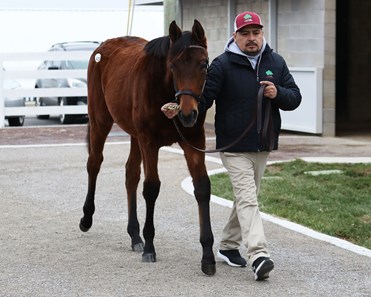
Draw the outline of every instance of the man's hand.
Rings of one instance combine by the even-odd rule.
[[[161,111],[170,119],[171,119],[177,115],[180,109],[180,107],[177,103],[171,102],[166,104],[161,107]]]
[[[277,90],[274,84],[275,83],[273,83],[269,81],[260,81],[260,84],[266,86],[264,90],[264,96],[269,98],[271,99],[275,99],[277,95]]]

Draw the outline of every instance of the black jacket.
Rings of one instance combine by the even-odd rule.
[[[273,126],[273,132],[274,142],[273,149],[278,149],[278,139],[281,126],[281,120],[279,109],[286,110],[293,110],[298,107],[301,101],[301,96],[300,91],[293,78],[283,58],[267,45],[256,67],[256,70],[253,69],[250,62],[246,57],[230,52],[225,52],[213,60],[208,71],[208,75],[203,93],[203,110],[210,108],[215,100],[216,106],[215,120],[216,148],[220,149],[230,144],[240,136],[254,119],[256,120],[257,98],[258,90],[260,85],[259,81],[267,80],[274,83],[278,91],[277,96],[274,100],[271,100],[271,110]],[[246,152],[269,151],[269,147],[262,142],[255,123],[247,135],[240,141],[232,147],[224,151],[233,152]],[[265,98],[265,101],[270,99]]]

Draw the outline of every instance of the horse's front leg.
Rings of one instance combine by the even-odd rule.
[[[181,142],[180,144],[184,151],[188,167],[193,180],[194,192],[195,197],[198,203],[200,231],[200,242],[202,246],[203,252],[201,263],[201,270],[208,275],[214,275],[216,271],[215,260],[213,249],[214,238],[213,236],[210,219],[210,197],[211,189],[209,177],[208,177],[205,165],[205,157],[204,153],[199,152],[191,148],[187,145]]]
[[[141,146],[142,157],[143,161],[143,165],[145,177],[143,185],[143,196],[145,200],[146,204],[146,217],[144,226],[143,231],[143,236],[145,240],[144,249],[142,256],[142,262],[156,262],[156,257],[155,248],[153,243],[155,234],[154,221],[154,215],[155,203],[159,194],[160,188],[160,182],[158,174],[158,156],[159,148],[151,145]]]

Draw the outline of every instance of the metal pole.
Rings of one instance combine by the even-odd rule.
[[[132,29],[134,16],[135,6],[135,0],[132,0],[131,14],[129,15],[131,15],[130,24],[129,31],[129,35],[133,34],[132,33]]]
[[[126,35],[129,35],[130,18],[131,10],[131,6],[132,0],[129,0],[128,3],[128,15],[127,22],[126,31]]]

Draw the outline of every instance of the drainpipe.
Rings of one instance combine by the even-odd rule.
[[[183,27],[182,6],[182,0],[163,0],[164,12],[164,31],[165,29],[164,35],[168,35],[169,34],[168,30],[170,23],[174,20],[176,21],[177,25],[181,28]]]
[[[269,3],[269,44],[277,53],[277,1],[275,0],[270,0]]]
[[[228,0],[228,26],[227,35],[228,33],[227,39],[232,36],[232,34],[234,31],[234,22],[236,15],[236,5],[235,0]]]

